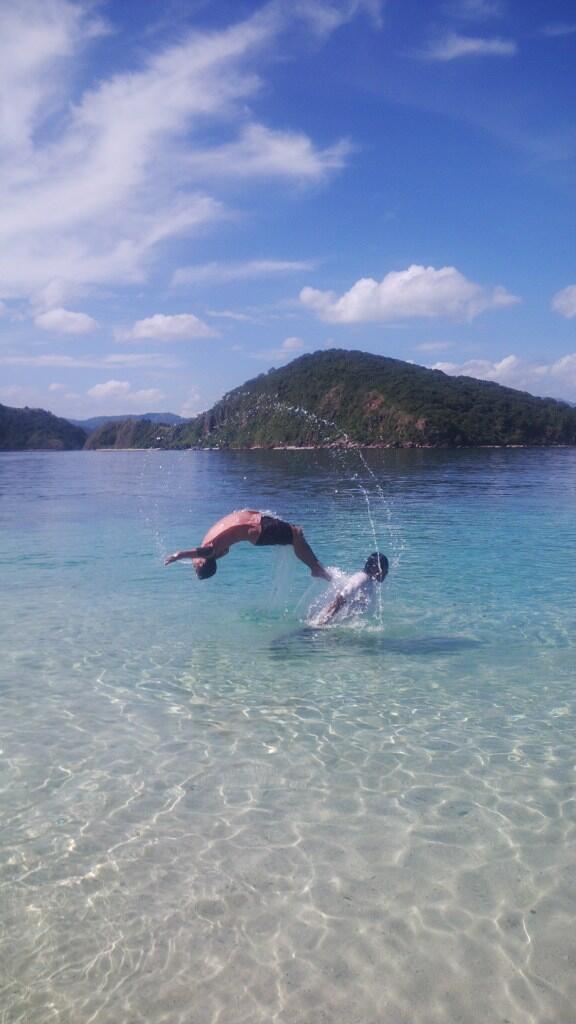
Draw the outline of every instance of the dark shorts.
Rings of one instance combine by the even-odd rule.
[[[274,517],[266,515],[261,515],[261,532],[255,546],[289,545],[293,543],[293,535],[292,528],[290,524]]]

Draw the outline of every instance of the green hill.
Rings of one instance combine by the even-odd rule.
[[[83,448],[87,436],[86,431],[71,424],[68,420],[57,417],[51,413],[41,409],[15,408],[0,405],[0,451],[27,450],[73,450]]]
[[[492,383],[465,377],[455,377],[406,362],[356,351],[328,350],[302,356],[283,368],[269,371],[228,393],[211,410],[172,430],[169,447],[238,447],[346,443],[403,446],[549,445],[576,444],[576,411],[566,403],[537,397]]]
[[[80,427],[89,433],[103,426],[113,422],[118,422],[126,420],[148,420],[154,423],[158,423],[168,425],[174,425],[186,422],[186,418],[170,412],[164,413],[149,413],[137,414],[127,413],[123,415],[111,415],[97,416],[82,420],[70,419],[69,422]]]
[[[121,421],[111,420],[104,423],[90,434],[85,445],[86,449],[114,448],[118,449],[133,448],[137,449],[161,447],[172,447],[172,441],[173,427],[144,419],[129,418]]]
[[[42,410],[0,408],[0,449],[131,448],[236,448],[349,444],[401,447],[418,446],[447,447],[493,445],[576,445],[576,409],[564,402],[540,398],[490,382],[453,376],[402,361],[360,352],[333,349],[302,356],[286,366],[258,376],[228,393],[208,411],[183,423],[168,425],[141,418],[106,422],[89,436],[81,429]]]

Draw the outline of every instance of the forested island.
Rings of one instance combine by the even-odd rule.
[[[0,451],[43,450],[75,450],[84,448],[88,435],[86,431],[74,425],[66,419],[58,417],[47,411],[40,409],[6,407],[0,404]]]
[[[68,435],[56,425],[65,422],[44,412],[47,443],[31,444],[30,439],[38,440],[42,427],[39,410],[8,410],[0,405],[0,448],[46,447],[203,449],[234,448],[238,449],[348,445],[387,447],[469,447],[495,445],[576,445],[576,408],[552,398],[540,398],[491,382],[452,376],[400,360],[356,351],[333,349],[302,356],[283,368],[270,370],[224,395],[211,409],[183,423],[161,423],[145,418],[106,422],[88,435]],[[18,431],[13,421],[9,434],[4,433],[2,412],[34,416],[37,430]]]

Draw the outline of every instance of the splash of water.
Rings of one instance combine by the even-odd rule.
[[[294,406],[276,398],[271,400],[266,396],[274,409],[279,412],[288,413],[303,418],[316,428],[321,425],[331,431],[335,432],[335,436],[324,437],[323,443],[346,446],[344,451],[354,453],[361,465],[373,484],[386,518],[386,526],[389,539],[390,561],[392,568],[397,568],[400,564],[405,547],[404,539],[399,528],[394,522],[392,502],[367,460],[361,448],[350,437],[346,431],[333,421],[326,419],[299,406]],[[355,473],[352,479],[359,479],[359,487],[364,498],[375,551],[380,549],[375,519],[372,509],[370,492]],[[328,449],[336,459],[341,449],[335,447]]]

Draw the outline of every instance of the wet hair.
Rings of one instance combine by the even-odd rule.
[[[216,573],[217,569],[217,563],[215,558],[206,558],[201,565],[195,567],[195,571],[198,578],[202,580],[208,579]]]
[[[381,573],[383,577],[388,574],[389,568],[389,563],[387,557],[379,552],[373,552],[366,561],[364,568],[364,572],[369,576],[373,577]]]

